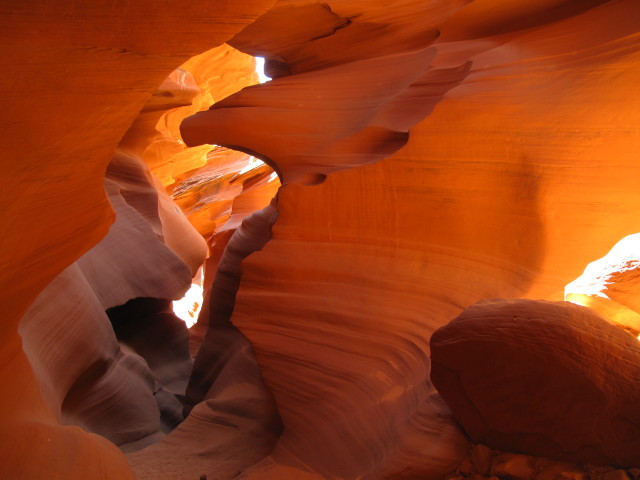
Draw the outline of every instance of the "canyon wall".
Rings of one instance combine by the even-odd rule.
[[[322,3],[282,0],[261,2],[165,3],[152,9],[124,2],[56,5],[40,1],[1,8],[3,51],[10,75],[3,77],[4,135],[1,293],[4,310],[0,372],[3,451],[0,470],[5,478],[134,478],[164,478],[207,474],[211,478],[293,479],[316,478],[442,478],[467,454],[468,440],[430,381],[429,341],[431,334],[476,301],[495,297],[561,300],[565,286],[624,236],[636,233],[635,211],[640,205],[640,116],[634,93],[640,80],[640,5],[634,0],[573,0],[377,1],[339,0]],[[127,250],[152,271],[138,271],[145,285],[154,273],[175,284],[165,291],[118,294],[135,275],[116,271],[109,281],[98,259],[125,258],[113,253],[79,258],[118,232],[104,190],[105,170],[130,154],[145,161],[126,175],[154,170],[160,182],[148,181],[147,195],[167,186],[202,235],[215,233],[210,264],[224,266],[212,282],[212,303],[200,325],[202,341],[187,395],[192,415],[157,444],[125,457],[106,439],[60,423],[73,371],[61,380],[54,362],[33,360],[45,350],[68,364],[72,346],[108,350],[110,359],[139,374],[125,400],[145,399],[121,410],[135,417],[152,436],[160,403],[149,393],[150,378],[132,352],[121,352],[104,311],[137,296],[176,297],[204,257],[204,245],[181,218],[167,215],[175,205],[163,194],[145,208],[146,225],[176,264],[171,274],[150,265],[172,266],[148,251]],[[207,105],[185,61],[224,42],[248,54],[266,56],[271,83],[221,92],[210,111],[194,113]],[[36,323],[23,323],[24,352],[17,326],[27,309],[46,323],[50,312],[65,316],[54,287],[64,280],[75,295],[64,300],[102,330],[84,340],[80,327],[57,341]],[[261,166],[248,175],[231,170],[246,164],[249,154],[258,156],[276,171],[283,183],[273,204],[237,228],[241,220],[275,191],[270,170]],[[205,58],[192,58],[191,70],[208,77],[233,66],[226,46]],[[148,109],[157,100],[196,114],[183,121]],[[224,191],[248,190],[242,201],[216,195],[211,182],[220,176]],[[135,129],[156,128],[161,117],[166,125],[151,137]],[[125,210],[141,198],[121,191]],[[181,92],[176,98],[152,98],[153,91]],[[184,164],[172,163],[167,152],[183,157]],[[109,183],[115,208],[119,190]],[[229,85],[248,85],[237,76]]]
[[[269,7],[271,1],[216,2],[215,9],[207,2],[193,2],[186,9],[172,1],[152,6],[125,2],[58,2],[33,1],[0,6],[2,49],[6,74],[2,78],[3,177],[1,190],[3,198],[0,280],[3,311],[0,381],[4,387],[0,402],[2,437],[1,469],[3,478],[130,478],[134,477],[123,455],[104,438],[84,432],[77,427],[63,427],[44,400],[30,364],[22,350],[17,324],[33,300],[53,279],[105,236],[114,217],[104,189],[105,171],[126,131],[160,84],[176,68],[191,57],[225,42]]]
[[[439,21],[440,35],[409,46],[397,42],[380,51],[355,42],[346,47],[337,39],[366,18],[337,3],[331,7],[340,27],[333,36],[321,36],[322,49],[306,38],[297,48],[269,44],[255,51],[287,65],[273,82],[242,91],[182,124],[184,139],[242,146],[270,160],[287,184],[279,193],[272,241],[242,264],[244,272],[232,321],[252,341],[267,385],[275,397],[286,429],[273,455],[250,474],[249,478],[297,478],[292,468],[316,472],[326,478],[354,478],[366,471],[367,478],[426,478],[440,475],[454,464],[465,443],[439,405],[429,378],[428,340],[432,332],[477,300],[497,297],[562,299],[564,286],[579,275],[586,264],[636,228],[633,213],[638,204],[638,108],[627,96],[639,78],[638,5],[632,2],[538,4],[476,1],[457,13],[443,8],[441,17],[427,15],[416,5],[397,9],[393,20],[415,18]],[[389,149],[415,118],[431,114],[411,130],[407,145],[389,158],[369,166],[338,172],[341,167],[370,162],[382,149],[369,150],[355,140],[365,132],[372,132],[365,145],[381,140]],[[394,74],[411,64],[400,63],[423,47],[415,83],[396,85]],[[248,48],[256,44],[275,9],[230,42]],[[344,88],[331,90],[332,74],[345,79]],[[346,50],[360,60],[350,62],[340,55]],[[318,187],[298,186],[315,183],[334,172]],[[353,92],[347,82],[363,83]],[[339,114],[325,112],[331,103]]]

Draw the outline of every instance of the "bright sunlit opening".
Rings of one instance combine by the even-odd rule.
[[[259,78],[259,83],[264,83],[272,79],[266,75],[264,70],[265,64],[265,59],[262,57],[255,57],[256,61],[256,65],[255,69],[257,74]]]
[[[202,274],[200,270],[194,279],[194,282],[191,286],[182,299],[172,302],[173,310],[176,315],[184,321],[189,328],[196,323],[203,301],[203,289],[201,285],[195,282],[200,281]],[[255,69],[260,83],[264,83],[272,79],[265,74],[265,59],[262,57],[255,57]],[[262,161],[251,156],[249,161],[237,174],[242,175],[265,164]],[[279,177],[274,171],[269,178],[268,182],[273,181]]]
[[[172,302],[175,315],[182,319],[186,324],[189,329],[196,322],[203,302],[203,290],[202,286],[195,283],[192,283],[191,287],[182,299]]]
[[[254,157],[250,157],[249,162],[237,173],[240,175],[246,173],[251,170],[260,166],[264,165],[264,162]]]
[[[635,336],[640,340],[640,310],[632,303],[627,305],[624,299],[632,287],[628,286],[637,278],[640,262],[640,232],[625,237],[616,243],[606,255],[588,264],[580,277],[565,286],[564,300],[589,308],[597,313],[610,323],[622,328]]]

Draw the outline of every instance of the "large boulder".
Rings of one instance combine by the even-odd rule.
[[[640,376],[640,344],[632,335],[610,324],[589,309],[569,303],[526,300],[495,300],[478,303],[435,332],[431,339],[432,381],[472,440],[498,448],[580,463],[640,466],[640,393],[637,387]]]

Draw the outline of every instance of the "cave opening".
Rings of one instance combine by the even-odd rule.
[[[222,196],[216,186],[224,181],[222,175],[227,174],[234,175],[228,183],[237,182],[246,174],[253,172],[257,175],[249,179],[247,183],[253,182],[267,174],[267,183],[272,183],[274,195],[279,185],[279,175],[262,161],[255,157],[238,152],[213,145],[207,156],[215,157],[215,150],[227,151],[232,155],[238,155],[246,160],[245,164],[237,163],[227,170],[218,168],[206,171],[189,172],[181,182],[169,187],[168,191],[174,200],[188,215],[190,210],[188,197],[194,189],[198,189],[199,202],[195,208],[205,208],[207,204],[221,201]],[[173,312],[191,328],[197,321],[204,303],[205,264],[203,263],[193,278],[191,285],[183,297],[172,302]],[[254,70],[259,84],[272,80],[265,73],[265,59],[261,57],[254,57],[255,66]],[[214,190],[218,196],[214,195],[204,198],[205,190]],[[206,232],[213,237],[216,231],[223,231],[223,225],[216,225],[217,229],[212,232]],[[228,219],[236,229],[241,219],[236,218],[232,221]],[[254,205],[255,211],[267,205]],[[211,265],[207,271],[208,276],[216,275],[210,271]],[[208,284],[212,284],[210,278]]]

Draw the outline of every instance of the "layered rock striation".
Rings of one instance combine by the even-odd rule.
[[[186,10],[171,2],[149,9],[146,5],[100,2],[60,6],[40,1],[0,7],[3,53],[7,75],[2,78],[3,132],[3,213],[0,220],[2,261],[0,280],[3,311],[0,381],[4,386],[1,398],[2,432],[1,477],[6,478],[134,478],[124,456],[107,440],[74,427],[61,426],[58,416],[43,392],[25,355],[18,332],[18,322],[43,289],[107,234],[114,217],[104,189],[104,172],[124,134],[163,79],[188,58],[227,40],[269,7],[269,2],[221,2],[213,10],[208,3],[193,4]],[[57,357],[70,356],[62,341],[53,345]],[[81,303],[96,302],[90,294]],[[79,288],[71,298],[83,296]],[[97,313],[91,318],[108,321]],[[99,348],[108,350],[108,343]]]
[[[457,468],[467,453],[468,441],[430,381],[429,340],[433,332],[478,300],[493,298],[561,299],[565,285],[622,237],[637,232],[634,213],[640,204],[638,161],[640,120],[634,98],[640,76],[640,7],[635,0],[572,0],[378,1],[334,0],[324,3],[284,0],[263,2],[164,3],[155,7],[99,2],[65,9],[40,1],[0,9],[6,74],[2,81],[4,149],[1,288],[4,311],[0,372],[3,451],[0,470],[4,478],[133,478],[180,478],[382,478],[439,478]],[[116,383],[124,394],[114,405],[124,432],[129,425],[141,439],[163,434],[161,410],[169,412],[176,379],[169,374],[189,363],[184,334],[155,300],[139,315],[135,302],[120,314],[104,311],[138,296],[167,300],[178,295],[204,257],[205,246],[160,188],[167,186],[203,235],[213,234],[210,270],[222,266],[211,285],[209,313],[199,327],[203,339],[189,387],[190,416],[156,444],[125,457],[107,440],[61,422],[73,421],[87,428],[105,405],[76,400],[100,383],[109,388],[86,398],[102,398]],[[235,54],[229,47],[209,51],[225,41],[246,53],[265,55],[273,81],[216,97],[216,67],[233,70]],[[264,166],[241,174],[226,170],[257,154],[283,181],[275,202],[237,228],[250,209],[267,206],[277,186]],[[111,163],[127,167],[107,184],[114,204],[137,233],[120,235],[105,194],[105,169]],[[173,356],[156,355],[143,334],[152,322]],[[217,103],[180,124],[181,115],[204,108],[208,96]],[[25,318],[22,343],[16,329],[28,307],[32,316]],[[97,244],[98,258],[75,262]],[[146,175],[149,166],[159,174],[160,183]],[[237,71],[230,83],[248,84]],[[243,151],[234,155],[209,143]],[[74,318],[79,329],[61,329]]]
[[[306,37],[294,48],[288,34],[304,36],[294,27],[257,52],[271,58],[276,81],[247,89],[181,124],[186,142],[212,141],[259,153],[280,173],[285,184],[277,198],[278,217],[267,245],[242,263],[243,274],[231,320],[251,341],[267,385],[275,397],[285,430],[271,458],[247,474],[247,478],[294,478],[304,470],[328,478],[421,478],[443,474],[460,460],[466,442],[429,381],[428,339],[434,331],[477,300],[498,297],[562,298],[564,286],[583,269],[590,252],[606,250],[618,237],[634,231],[632,210],[619,206],[639,204],[635,156],[639,146],[635,127],[611,128],[611,124],[635,125],[638,111],[624,94],[638,80],[638,6],[632,2],[538,4],[476,1],[458,11],[441,9],[442,16],[425,14],[439,3],[399,6],[387,20],[375,4],[357,13],[355,4],[331,3],[331,11],[281,4],[230,43],[257,45],[262,31],[275,35],[269,16],[308,15],[317,29],[326,23],[333,35]],[[440,37],[420,37],[421,45],[398,42],[376,55],[364,41],[348,48],[339,40],[362,28],[368,15],[379,15],[379,37],[410,18],[419,18],[440,30]],[[363,164],[388,155],[406,141],[405,147],[378,163],[349,170],[342,167]],[[413,83],[393,83],[398,70],[415,79]],[[396,144],[413,120],[432,112]],[[370,132],[372,136],[360,144],[356,139]],[[386,147],[368,150],[378,140]],[[330,104],[341,113],[326,112]]]

